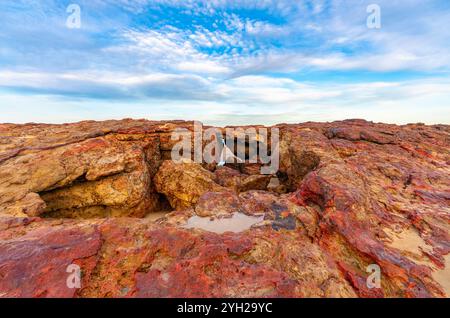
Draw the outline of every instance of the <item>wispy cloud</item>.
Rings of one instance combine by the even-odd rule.
[[[215,122],[253,120],[267,121],[307,117],[319,120],[337,119],[343,114],[382,117],[383,105],[399,108],[412,107],[407,118],[419,120],[424,117],[421,106],[435,103],[437,108],[449,107],[450,29],[446,27],[450,18],[450,3],[446,0],[377,0],[382,10],[382,29],[373,30],[366,28],[367,6],[372,1],[312,0],[234,0],[195,1],[155,0],[80,0],[82,29],[69,29],[65,27],[67,3],[53,0],[36,1],[20,0],[0,2],[0,111],[12,107],[12,95],[30,102],[33,98],[52,110],[47,118],[62,118],[56,109],[51,106],[57,100],[59,104],[83,107],[113,102],[117,114],[157,114],[162,118],[181,118],[185,116],[211,116]],[[390,122],[399,122],[406,118],[405,113],[393,111]],[[101,117],[102,106],[83,113],[94,118]],[[439,117],[427,116],[443,122],[450,122],[448,112]]]

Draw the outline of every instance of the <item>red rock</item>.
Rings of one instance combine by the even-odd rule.
[[[154,180],[157,191],[166,195],[172,207],[176,209],[182,209],[194,206],[202,195],[207,192],[222,192],[227,190],[214,182],[214,175],[209,171],[201,167],[201,164],[191,163],[175,163],[172,161],[166,160],[161,166]]]
[[[328,123],[308,123],[296,125],[280,125],[280,169],[277,175],[280,186],[291,192],[286,194],[267,182],[275,176],[259,176],[259,164],[243,165],[237,169],[190,163],[178,165],[170,161],[171,132],[178,128],[192,129],[192,122],[153,122],[141,119],[56,125],[28,124],[24,125],[0,124],[0,297],[429,297],[448,297],[450,293],[450,209],[449,205],[450,173],[450,126],[386,125],[357,120]],[[193,214],[214,217],[235,212],[264,216],[264,221],[240,233],[217,234],[183,227]],[[79,265],[83,272],[81,289],[67,289],[67,267],[70,263]],[[369,288],[367,266],[377,264],[381,270],[381,289]],[[168,202],[176,210],[155,221],[144,216],[167,209]]]
[[[24,234],[5,239],[0,242],[0,289],[1,297],[74,297],[77,289],[70,289],[66,283],[69,275],[66,271],[69,265],[75,264],[81,267],[83,272],[83,283],[89,279],[96,264],[101,243],[100,234],[93,225],[75,224],[66,224],[56,225],[46,224],[45,226]]]
[[[236,212],[240,210],[240,206],[239,197],[235,193],[226,191],[224,192],[208,192],[202,195],[199,199],[195,209],[196,214],[203,217],[215,216],[226,215]]]
[[[252,190],[266,190],[271,178],[273,178],[269,175],[264,175],[258,174],[250,175],[241,173],[234,169],[225,166],[223,167],[219,167],[214,171],[215,177],[215,181],[222,186],[229,188],[236,192],[244,192]]]

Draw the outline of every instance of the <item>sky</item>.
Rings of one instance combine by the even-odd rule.
[[[421,122],[429,124],[450,124],[450,0],[291,0],[82,0],[1,0],[0,5],[0,122],[24,123],[29,122],[61,123],[78,121],[129,118],[200,120],[206,124],[223,125],[294,123],[309,121],[330,121],[354,118],[397,124]]]

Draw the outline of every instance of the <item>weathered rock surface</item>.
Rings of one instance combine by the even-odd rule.
[[[219,168],[192,163],[176,164],[170,160],[170,151],[175,143],[169,136],[177,128],[193,129],[192,122],[162,122],[139,120],[124,120],[60,125],[28,125],[0,124],[0,297],[450,297],[450,127],[445,125],[427,126],[419,124],[401,126],[380,124],[357,120],[329,123],[309,123],[294,125],[280,125],[280,169],[276,176],[259,176],[259,165],[228,166]],[[182,227],[193,214],[209,218],[228,217],[235,212],[263,216],[265,220],[243,232],[219,234]],[[81,267],[81,288],[67,288],[68,268],[72,263]],[[376,264],[381,270],[381,288],[369,288],[367,266]],[[155,221],[150,216],[169,209],[174,211]]]
[[[149,208],[157,206],[158,198],[152,191],[152,176],[160,164],[159,141],[155,136],[129,136],[125,134],[100,136],[102,131],[85,136],[79,137],[78,141],[47,141],[43,136],[43,140],[27,135],[28,130],[24,128],[23,135],[16,137],[8,135],[2,138],[2,144],[10,140],[17,141],[20,147],[8,151],[17,154],[11,158],[3,160],[0,170],[0,212],[20,216],[36,216],[47,213],[58,215],[83,215],[85,210],[87,214],[101,216],[115,215],[130,216],[144,216]],[[33,139],[38,144],[34,146],[22,147],[23,139],[29,144]],[[55,131],[48,127],[47,135],[60,133],[58,126]],[[14,134],[14,128],[11,133],[8,129],[7,134]],[[4,148],[13,146],[8,144]]]
[[[225,187],[231,188],[234,192],[243,192],[251,190],[266,190],[272,177],[269,175],[261,175],[259,171],[252,175],[244,174],[234,169],[224,166],[225,167],[220,167],[215,170],[215,181],[219,184]]]
[[[192,163],[175,163],[169,160],[165,160],[154,179],[157,191],[166,195],[172,207],[176,209],[183,209],[195,206],[202,194],[213,191],[226,191],[223,187],[214,182],[214,174],[203,168],[200,164]]]

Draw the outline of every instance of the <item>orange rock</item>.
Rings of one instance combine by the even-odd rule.
[[[245,165],[235,168],[190,163],[176,164],[170,160],[171,132],[178,128],[192,129],[192,122],[170,121],[123,120],[99,122],[90,121],[67,125],[0,124],[0,278],[0,297],[450,297],[450,191],[450,127],[445,125],[430,126],[414,124],[400,126],[374,123],[361,120],[276,126],[280,131],[280,169],[276,176],[258,176],[259,164]],[[261,216],[265,220],[239,233],[214,234],[200,229],[184,229],[187,220],[194,215],[215,218],[236,212]],[[82,271],[81,289],[70,289],[66,287],[67,267],[71,264],[79,265]],[[371,288],[367,283],[369,265],[379,265],[381,288]],[[141,218],[158,211],[159,218]],[[165,214],[169,204],[175,211]]]

